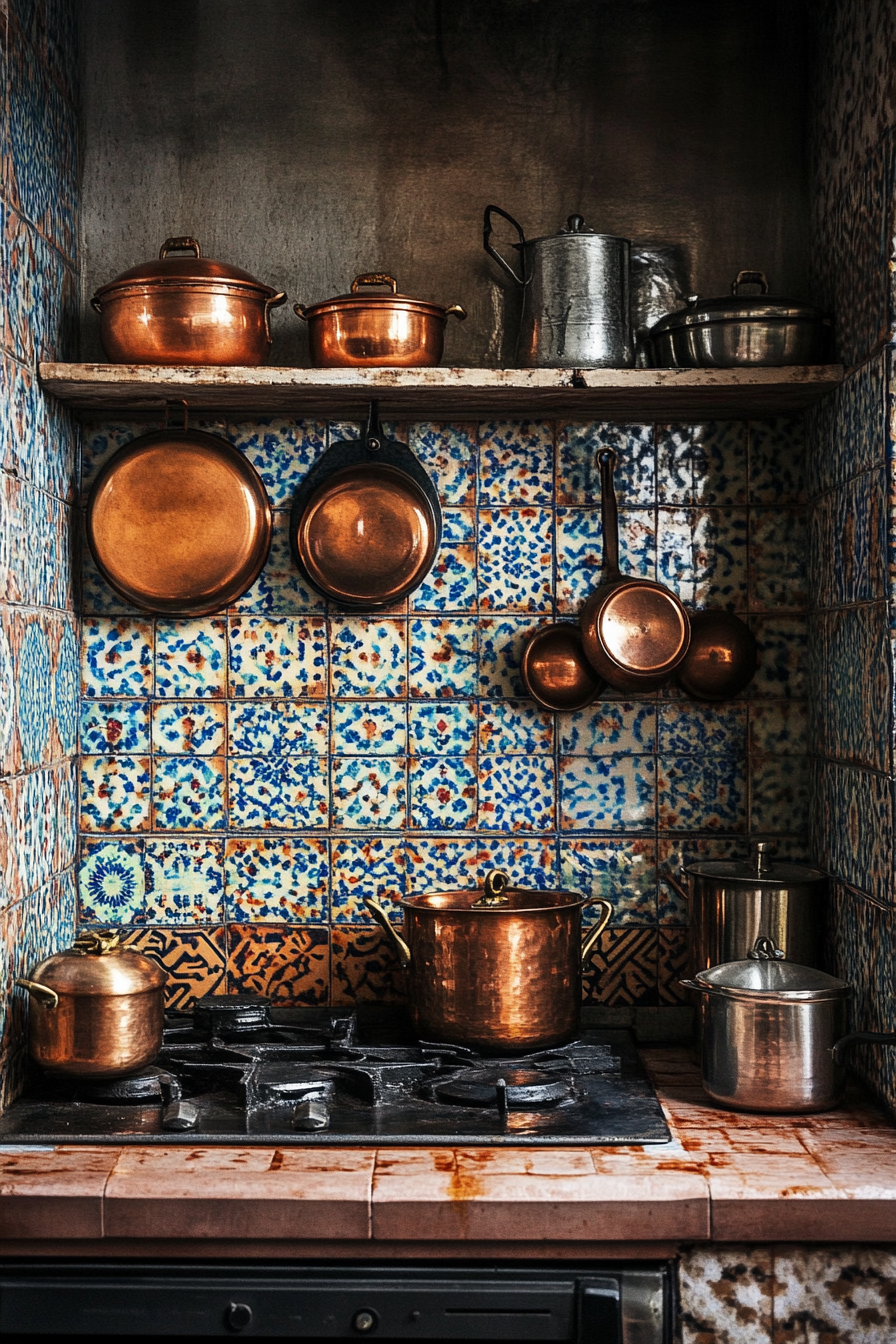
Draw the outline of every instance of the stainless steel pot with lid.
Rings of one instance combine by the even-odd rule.
[[[668,314],[652,327],[649,334],[655,366],[675,368],[802,365],[822,362],[826,354],[830,323],[821,310],[812,305],[769,294],[767,277],[760,271],[740,271],[733,282],[730,295],[714,299],[703,299],[698,295],[689,295],[686,309]],[[741,292],[746,285],[758,286],[759,294]]]

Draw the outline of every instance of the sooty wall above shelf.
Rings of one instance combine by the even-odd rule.
[[[465,420],[531,417],[630,422],[765,418],[799,412],[836,388],[844,377],[842,365],[718,370],[588,370],[574,378],[573,370],[472,369],[443,367],[420,369],[312,369],[281,367],[135,366],[130,365],[42,363],[39,376],[44,389],[81,414],[158,413],[166,400],[185,399],[191,411],[266,415],[284,413],[305,417],[360,419],[365,417],[370,397],[378,397],[384,418],[423,420]]]

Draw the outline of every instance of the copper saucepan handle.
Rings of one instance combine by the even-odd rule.
[[[587,962],[588,958],[597,941],[609,922],[613,912],[613,905],[605,899],[600,897],[592,897],[583,904],[588,905],[599,905],[603,907],[603,916],[595,927],[588,930],[583,939],[581,954],[583,967]]]
[[[615,451],[610,448],[602,448],[597,456],[601,487],[601,503],[603,559],[603,570],[602,583],[622,578],[619,563],[619,537],[617,504],[613,478],[617,459]]]
[[[366,896],[363,900],[365,906],[374,919],[382,928],[390,940],[404,969],[411,965],[411,954],[409,946],[392,925],[387,912],[382,905],[372,898]]]
[[[59,1002],[59,996],[52,988],[25,978],[17,978],[13,983],[23,988],[47,1009],[55,1009]]]
[[[279,292],[269,297],[265,302],[264,316],[266,336],[269,343],[272,343],[272,334],[270,324],[270,313],[272,309],[280,306],[286,302],[286,296],[285,292]]]

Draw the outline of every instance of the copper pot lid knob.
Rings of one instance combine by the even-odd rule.
[[[509,875],[504,870],[492,870],[485,878],[483,895],[473,902],[472,908],[491,908],[509,904],[509,897],[506,893],[510,883]]]

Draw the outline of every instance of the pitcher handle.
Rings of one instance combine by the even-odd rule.
[[[603,915],[598,924],[588,931],[583,939],[581,954],[582,966],[586,964],[589,956],[601,934],[606,927],[613,913],[613,905],[605,899],[600,897],[592,897],[583,904],[588,905],[598,905],[603,907]]]
[[[496,260],[515,282],[524,287],[529,283],[526,272],[526,264],[525,251],[526,241],[522,227],[509,213],[494,205],[489,205],[485,207],[483,223],[483,244],[486,251],[492,258]],[[516,229],[520,242],[520,266],[521,274],[517,275],[511,265],[499,254],[490,241],[492,230],[491,219],[492,213],[496,213],[504,218]]]
[[[364,897],[363,902],[368,911],[387,935],[403,967],[408,968],[411,963],[411,953],[408,945],[391,924],[387,911],[377,901],[369,897]]]

